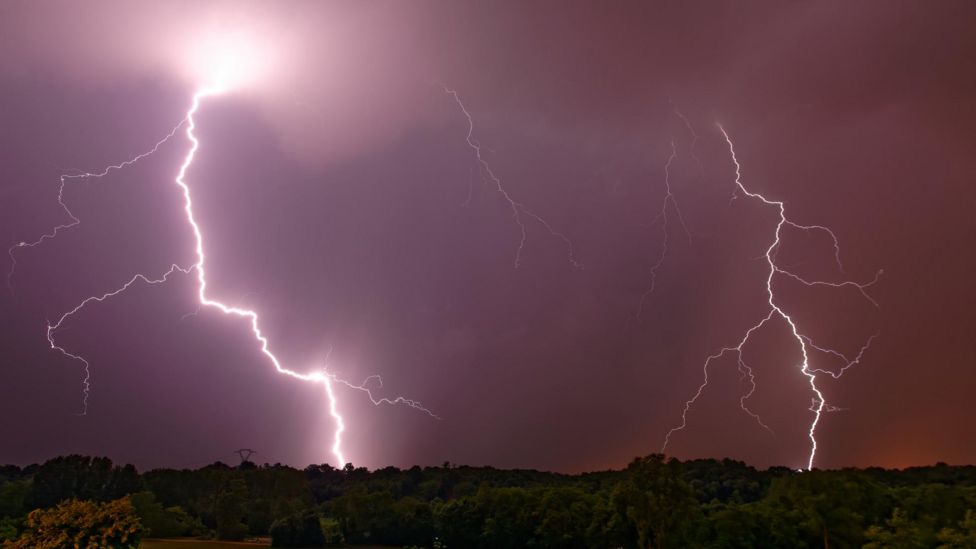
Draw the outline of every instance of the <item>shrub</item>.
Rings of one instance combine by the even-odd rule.
[[[123,548],[138,547],[140,540],[142,527],[131,503],[127,497],[105,503],[97,503],[89,501],[68,500],[53,508],[33,510],[27,517],[27,529],[17,540],[5,542],[5,549],[63,549],[81,547],[88,549],[105,548]]]
[[[274,522],[271,527],[270,532],[273,547],[319,547],[325,544],[326,540],[317,513],[312,509],[306,510]]]

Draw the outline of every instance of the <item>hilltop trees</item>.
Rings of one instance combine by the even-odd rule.
[[[47,508],[67,499],[93,500],[102,502],[116,499],[139,490],[142,485],[141,477],[132,465],[115,467],[108,458],[95,458],[76,455],[53,458],[40,466],[32,478],[32,487],[27,499],[28,506],[32,508]]]
[[[675,460],[665,462],[662,455],[655,454],[650,456],[635,459],[625,471],[629,478],[617,486],[611,497],[611,505],[617,508],[622,515],[626,517],[636,532],[638,547],[662,549],[683,545],[699,513],[698,504],[690,487],[682,478],[680,469],[681,464]]]
[[[16,540],[11,547],[43,546],[60,534],[62,542],[86,531],[108,532],[103,506],[125,494],[145,536],[198,535],[233,539],[270,534],[278,547],[335,543],[421,547],[510,548],[568,549],[621,547],[643,549],[705,547],[722,549],[819,547],[976,548],[976,468],[941,465],[897,471],[878,469],[798,472],[781,467],[759,471],[740,462],[709,460],[682,462],[654,454],[636,459],[624,470],[570,475],[535,471],[456,466],[368,469],[348,465],[340,470],[323,464],[300,470],[278,465],[231,467],[219,462],[196,470],[156,470],[140,475],[131,467],[116,467],[106,459],[69,456],[26,468],[0,467],[0,539]],[[26,516],[37,505],[43,510]]]

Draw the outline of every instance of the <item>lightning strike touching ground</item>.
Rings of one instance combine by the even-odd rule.
[[[497,192],[508,204],[512,212],[512,217],[518,227],[520,236],[514,259],[514,267],[519,268],[521,261],[521,257],[527,238],[527,231],[523,216],[533,219],[543,226],[550,235],[561,240],[567,248],[568,260],[576,268],[583,268],[582,264],[576,260],[574,246],[571,240],[563,233],[556,231],[548,221],[531,211],[523,204],[515,200],[508,192],[500,179],[494,172],[482,153],[483,146],[473,137],[474,129],[473,118],[463,103],[458,93],[454,90],[444,87],[444,92],[452,96],[469,124],[465,140],[469,147],[474,151],[480,176],[485,183],[491,183]],[[465,203],[466,204],[470,201],[470,197]]]
[[[201,305],[215,307],[225,314],[249,318],[254,337],[261,344],[261,350],[268,358],[278,372],[304,381],[323,382],[328,396],[330,413],[335,420],[337,425],[332,451],[340,467],[347,463],[341,449],[341,435],[345,428],[344,420],[338,411],[332,384],[333,380],[355,389],[365,391],[374,404],[403,404],[422,411],[433,417],[438,417],[417,402],[403,397],[392,399],[375,399],[369,389],[362,385],[356,386],[341,380],[323,370],[302,373],[283,367],[277,357],[270,351],[269,342],[260,329],[258,315],[255,311],[226,305],[218,301],[209,299],[206,294],[207,287],[202,233],[194,217],[190,189],[185,180],[186,175],[199,147],[199,142],[194,133],[195,125],[194,116],[200,108],[201,100],[206,97],[219,94],[220,89],[205,89],[194,94],[192,103],[186,117],[187,123],[186,134],[191,143],[191,147],[174,182],[182,189],[184,200],[184,209],[187,221],[191,227],[196,241],[195,249],[197,260],[193,267],[196,271],[198,280],[198,298]]]
[[[776,253],[780,247],[783,228],[788,227],[804,231],[825,231],[832,238],[838,267],[842,270],[837,236],[829,229],[819,225],[801,225],[787,219],[784,201],[770,200],[761,194],[747,190],[741,181],[741,167],[736,156],[734,145],[729,135],[721,125],[716,125],[727,143],[732,161],[735,167],[735,185],[733,190],[732,201],[741,193],[748,198],[755,199],[778,210],[779,218],[772,241],[766,249],[764,256],[769,268],[766,280],[766,299],[769,308],[765,317],[746,331],[744,335],[735,346],[723,348],[706,358],[703,368],[704,380],[694,395],[684,405],[681,423],[668,431],[662,446],[662,453],[666,450],[673,434],[688,426],[688,413],[700,397],[708,383],[708,368],[710,363],[728,354],[736,354],[739,370],[750,378],[751,390],[739,400],[742,409],[768,430],[767,426],[745,406],[745,401],[756,391],[755,379],[742,357],[743,350],[753,334],[774,318],[778,318],[786,323],[802,355],[799,370],[808,380],[812,395],[810,411],[814,414],[808,430],[810,445],[806,469],[813,469],[817,448],[816,429],[823,413],[839,409],[833,406],[829,406],[817,384],[817,373],[825,373],[836,379],[840,377],[845,371],[859,362],[877,334],[868,339],[854,359],[849,359],[842,353],[814,344],[810,338],[801,332],[796,322],[777,302],[773,287],[774,278],[779,275],[798,281],[807,286],[823,286],[835,288],[850,287],[856,288],[872,305],[878,306],[877,302],[866,292],[867,288],[876,283],[883,271],[879,271],[873,279],[866,283],[847,281],[836,283],[821,281],[809,281],[785,270],[776,263]],[[844,365],[837,373],[812,367],[810,360],[811,349],[844,360]]]
[[[185,178],[201,144],[194,132],[196,125],[195,117],[203,99],[223,93],[221,88],[203,88],[193,95],[191,105],[184,118],[173,130],[150,150],[122,163],[108,167],[100,173],[62,176],[59,191],[59,203],[71,221],[58,226],[32,243],[20,242],[7,252],[14,259],[13,249],[38,245],[57,236],[58,232],[79,225],[80,221],[63,202],[63,192],[66,181],[74,178],[103,176],[112,170],[124,168],[153,153],[182,127],[186,126],[186,136],[191,145],[180,167],[174,182],[182,191],[186,219],[194,235],[196,262],[187,268],[174,264],[162,276],[154,278],[138,273],[119,288],[101,295],[88,297],[47,327],[47,339],[51,347],[66,357],[81,362],[84,367],[82,416],[87,414],[91,383],[90,363],[83,356],[69,352],[55,342],[54,336],[67,320],[91,303],[104,301],[122,293],[137,282],[156,284],[164,282],[176,271],[187,275],[195,270],[198,283],[198,300],[201,307],[213,307],[225,314],[248,319],[254,337],[260,345],[261,352],[270,360],[277,372],[304,381],[323,383],[329,402],[329,412],[336,425],[331,451],[340,468],[347,463],[341,445],[345,422],[338,410],[338,404],[333,388],[334,382],[366,393],[373,404],[404,405],[423,412],[434,418],[441,419],[417,401],[400,396],[391,398],[376,398],[367,384],[375,379],[382,388],[382,379],[372,375],[359,385],[343,380],[321,367],[304,373],[284,367],[270,349],[269,341],[260,329],[258,315],[255,311],[228,305],[208,297],[203,236],[194,214],[190,188]],[[13,266],[7,280],[13,275]]]

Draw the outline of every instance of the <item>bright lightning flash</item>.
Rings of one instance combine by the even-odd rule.
[[[246,35],[242,33],[215,32],[193,45],[190,65],[191,77],[196,82],[204,83],[197,95],[201,97],[245,89],[263,78],[269,69],[270,61],[267,54],[270,48],[258,43],[254,35]]]
[[[181,165],[174,181],[183,194],[185,216],[194,236],[196,261],[188,267],[173,264],[167,272],[157,278],[138,273],[120,287],[104,294],[86,298],[47,327],[47,339],[51,347],[66,357],[81,362],[84,366],[82,416],[87,413],[91,381],[90,363],[82,356],[68,351],[55,342],[54,336],[68,319],[93,302],[101,302],[120,294],[138,282],[156,284],[164,282],[176,271],[186,275],[195,270],[198,283],[198,300],[201,306],[216,308],[226,315],[242,317],[248,320],[254,337],[263,353],[279,373],[304,381],[323,384],[329,403],[329,412],[336,425],[331,451],[340,468],[347,463],[342,447],[342,435],[345,430],[345,421],[338,409],[338,403],[334,390],[335,383],[366,393],[373,404],[404,405],[421,411],[437,419],[441,419],[416,400],[398,397],[392,399],[375,397],[369,384],[373,381],[382,388],[382,379],[374,375],[357,385],[342,379],[321,367],[304,373],[284,367],[270,349],[269,341],[260,329],[258,313],[252,310],[229,305],[209,297],[207,293],[206,260],[203,235],[194,213],[190,187],[185,179],[201,144],[195,134],[197,114],[204,99],[222,94],[245,84],[259,74],[253,61],[260,58],[245,42],[224,39],[207,43],[204,56],[198,61],[198,68],[206,73],[208,84],[193,94],[191,105],[182,121],[150,150],[124,162],[109,167],[100,172],[61,176],[58,201],[70,221],[57,226],[33,242],[18,242],[7,251],[13,261],[8,277],[8,286],[16,266],[15,249],[36,246],[56,237],[60,232],[80,224],[80,220],[72,213],[63,200],[64,186],[70,181],[80,178],[99,178],[114,170],[126,167],[154,153],[185,125],[185,134],[191,145]]]
[[[846,370],[859,362],[877,334],[868,339],[856,357],[851,359],[842,353],[819,345],[802,332],[793,317],[779,305],[773,287],[774,279],[778,276],[788,277],[809,287],[822,286],[836,288],[851,287],[857,290],[864,298],[877,307],[877,303],[865,290],[877,282],[883,271],[879,271],[872,281],[861,283],[852,281],[832,282],[805,279],[787,270],[776,263],[776,254],[781,244],[781,237],[784,229],[824,232],[831,238],[835,252],[835,259],[842,273],[837,236],[829,228],[818,225],[800,225],[787,218],[784,201],[769,200],[761,194],[748,190],[741,181],[741,169],[732,140],[724,128],[719,123],[718,128],[727,143],[732,161],[735,167],[735,183],[732,200],[740,193],[778,210],[779,219],[774,231],[774,238],[766,249],[764,257],[769,267],[766,283],[766,300],[768,304],[768,312],[760,321],[748,329],[736,345],[723,348],[706,358],[703,368],[704,380],[693,397],[686,402],[682,412],[682,422],[667,432],[662,448],[662,453],[666,449],[673,434],[687,427],[689,411],[701,396],[708,383],[708,368],[712,361],[717,360],[728,354],[734,355],[743,378],[748,377],[752,385],[750,391],[740,398],[740,406],[764,428],[770,430],[756,414],[749,410],[745,403],[755,390],[755,377],[743,358],[743,350],[754,333],[770,322],[777,318],[785,322],[802,355],[799,371],[807,378],[812,395],[810,410],[814,415],[808,430],[810,449],[807,461],[807,469],[813,468],[818,446],[815,434],[822,414],[839,409],[826,404],[823,394],[817,384],[817,373],[825,373],[836,379],[840,377]],[[811,367],[812,350],[843,361],[845,365],[837,372]]]

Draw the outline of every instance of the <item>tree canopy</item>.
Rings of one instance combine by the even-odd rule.
[[[733,460],[679,461],[651,455],[634,459],[625,469],[572,475],[529,470],[455,466],[368,469],[314,465],[301,470],[277,464],[230,466],[219,462],[194,470],[158,469],[139,474],[132,466],[116,466],[106,459],[71,455],[24,468],[0,466],[0,536],[11,547],[44,547],[50,540],[121,533],[132,536],[206,536],[233,540],[269,535],[276,546],[319,546],[333,544],[471,548],[678,548],[691,547],[740,548],[763,547],[976,548],[976,468],[939,465],[894,471],[875,468],[801,472],[780,468],[760,470]]]

